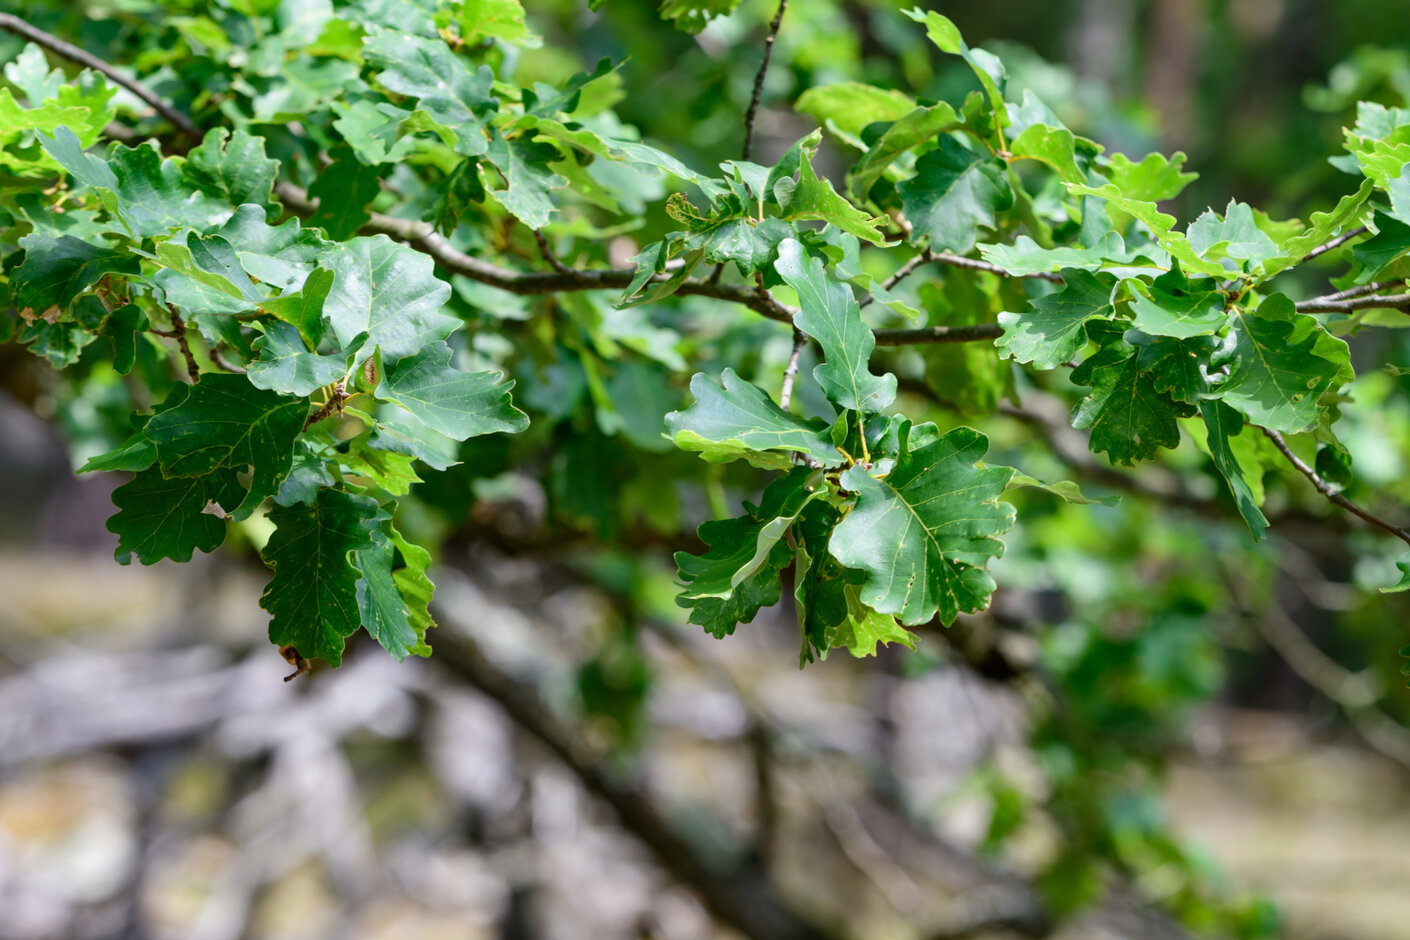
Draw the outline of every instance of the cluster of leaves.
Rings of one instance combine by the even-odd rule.
[[[115,88],[91,71],[69,81],[31,44],[8,67],[0,111],[0,159],[16,181],[5,206],[20,234],[5,269],[21,341],[58,368],[71,367],[98,336],[111,343],[114,372],[159,373],[160,336],[177,339],[195,385],[152,382],[164,401],[134,415],[131,439],[84,467],[136,473],[115,495],[119,559],[183,559],[221,544],[226,528],[271,502],[271,639],[337,664],[345,637],[362,625],[397,656],[426,650],[427,555],[393,527],[396,502],[418,481],[416,461],[441,471],[457,463],[457,441],[527,427],[496,371],[461,371],[454,358],[484,360],[446,309],[452,293],[426,254],[382,235],[360,236],[374,202],[415,184],[414,165],[437,183],[425,217],[472,249],[512,223],[581,236],[611,234],[590,219],[639,213],[641,187],[666,175],[697,190],[704,207],[678,191],[663,206],[676,228],[643,248],[617,309],[663,302],[707,266],[729,266],[820,352],[811,417],[800,417],[732,369],[691,379],[694,403],[663,418],[668,437],[682,451],[784,472],[741,517],[702,526],[704,555],[679,554],[680,604],[718,637],[779,601],[790,564],[805,660],[840,646],[867,656],[882,642],[914,643],[908,627],[984,609],[995,587],[986,570],[1016,518],[1005,489],[1038,481],[983,461],[989,442],[979,431],[915,421],[896,410],[897,375],[874,370],[876,336],[860,310],[859,290],[896,316],[992,327],[995,351],[977,356],[927,348],[925,378],[937,399],[980,412],[1014,389],[1008,359],[1039,372],[1066,369],[1087,392],[1071,414],[1095,451],[1128,466],[1192,436],[1207,451],[1255,538],[1265,531],[1257,428],[1284,433],[1329,476],[1345,478],[1351,458],[1334,433],[1340,391],[1353,377],[1346,343],[1268,284],[1334,238],[1365,226],[1370,236],[1350,243],[1349,289],[1399,278],[1410,243],[1410,114],[1364,104],[1337,166],[1361,179],[1356,191],[1306,224],[1274,221],[1238,201],[1180,228],[1156,206],[1189,183],[1180,155],[1132,160],[1072,133],[1030,89],[1011,101],[1003,65],[935,13],[912,12],[936,47],[968,65],[976,87],[957,105],[852,82],[810,89],[796,105],[858,156],[840,193],[813,169],[822,130],[799,140],[771,167],[737,159],[712,178],[641,142],[609,109],[619,85],[609,61],[558,84],[513,85],[494,73],[508,47],[538,43],[518,4],[459,1],[432,6],[364,4],[273,18],[240,67],[227,71],[221,112],[237,129],[215,128],[183,156],[163,156],[154,142],[90,153],[117,112]],[[899,293],[864,266],[861,251],[899,241],[914,261],[978,258],[938,288]],[[227,44],[262,16],[254,9],[176,26],[190,43]],[[318,206],[308,219],[280,218],[279,180],[305,183]],[[627,391],[604,391],[584,349],[581,369],[598,402],[620,413],[639,370],[620,369]],[[307,137],[278,136],[279,160],[251,126],[307,121]],[[733,5],[673,5],[661,13],[696,26]],[[667,367],[684,364],[647,329],[628,342]],[[796,311],[775,301],[772,292],[797,297]],[[595,286],[585,274],[565,290]]]

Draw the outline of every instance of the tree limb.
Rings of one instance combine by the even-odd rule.
[[[36,27],[15,15],[0,12],[0,28],[29,40],[57,55],[101,73],[114,82],[131,92],[155,110],[164,118],[185,133],[196,137],[200,137],[200,130],[185,114],[166,103],[149,88],[139,81],[121,74],[113,66],[91,54]]]
[[[1293,466],[1309,480],[1317,490],[1332,503],[1360,518],[1364,521],[1393,535],[1410,545],[1410,532],[1369,512],[1344,496],[1319,476],[1317,472],[1292,452],[1279,432],[1266,428],[1261,428],[1264,434]]]

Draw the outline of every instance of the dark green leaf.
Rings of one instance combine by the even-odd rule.
[[[1115,279],[1109,275],[1095,275],[1074,268],[1062,271],[1065,287],[1060,291],[1030,300],[1031,311],[1023,314],[1004,312],[998,313],[998,321],[1004,328],[1004,333],[995,343],[1002,357],[1030,363],[1040,369],[1053,369],[1071,360],[1087,344],[1084,323],[1094,318],[1108,319],[1113,316],[1112,298],[1115,290]]]
[[[1244,426],[1243,416],[1221,401],[1205,401],[1200,404],[1201,413],[1208,432],[1208,449],[1216,467],[1227,483],[1240,513],[1256,540],[1262,540],[1269,524],[1259,507],[1247,480],[1244,471],[1230,445],[1230,439],[1238,435]]]
[[[189,561],[194,550],[210,552],[220,545],[226,534],[225,511],[240,502],[243,490],[232,470],[222,468],[203,476],[166,478],[158,467],[150,467],[139,472],[133,480],[114,491],[113,502],[119,511],[107,520],[107,529],[120,537],[115,556],[119,564],[129,564],[134,553],[142,564],[151,565],[164,558],[182,562]],[[218,506],[221,512],[207,512]]]
[[[270,615],[269,638],[276,646],[293,645],[304,657],[318,657],[337,667],[340,663],[346,637],[355,632],[361,623],[356,586],[360,572],[349,563],[349,554],[371,549],[381,511],[375,500],[323,488],[313,505],[275,506],[268,516],[275,529],[261,555],[274,573],[259,602]]]
[[[947,625],[961,612],[973,612],[986,606],[995,584],[986,569],[989,559],[1002,555],[1004,544],[999,538],[1014,525],[1014,508],[998,501],[1014,471],[1009,468],[976,466],[988,448],[987,438],[970,428],[957,428],[917,449],[910,449],[907,430],[901,433],[900,454],[890,472],[880,480],[859,465],[846,470],[841,479],[842,488],[857,492],[857,503],[833,532],[828,549],[841,565],[867,573],[859,594],[862,603],[880,613],[897,615],[903,624],[921,624],[938,615]]]
[[[495,432],[517,433],[528,427],[528,417],[511,405],[509,392],[514,383],[501,381],[502,375],[496,372],[467,373],[450,367],[451,349],[443,342],[436,342],[392,364],[375,392],[379,399],[396,402],[429,428],[458,440]]]
[[[934,249],[966,254],[976,245],[981,227],[991,229],[998,225],[997,214],[1014,206],[1014,196],[1002,162],[970,150],[947,134],[937,138],[938,146],[921,157],[916,164],[916,176],[898,185],[905,215],[913,224],[913,238],[926,236]]]

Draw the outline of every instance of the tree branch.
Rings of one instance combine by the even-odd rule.
[[[1331,502],[1370,524],[1385,531],[1410,544],[1410,532],[1371,513],[1345,497],[1319,476],[1315,470],[1300,459],[1288,446],[1279,432],[1266,428],[1261,428],[1264,434],[1293,466],[1309,480],[1318,491]]]
[[[187,337],[187,326],[177,309],[168,303],[168,310],[173,327],[172,331],[160,333],[176,340],[186,364],[188,376],[192,384],[198,383],[200,371],[192,352]]]
[[[464,633],[442,634],[437,639],[436,662],[495,701],[518,726],[538,740],[575,775],[588,791],[612,808],[624,828],[647,846],[655,858],[674,878],[695,891],[716,919],[755,940],[822,940],[826,933],[786,906],[760,872],[742,866],[725,873],[707,865],[699,851],[675,833],[640,788],[609,773],[605,760],[585,744],[586,736],[570,728],[549,712],[532,689],[498,669]]]
[[[969,342],[991,340],[1003,335],[1003,328],[997,323],[950,327],[938,326],[915,328],[887,329],[874,329],[873,333],[877,346],[897,346]]]
[[[1302,261],[1310,260],[1338,247],[1351,239],[1368,232],[1367,226],[1361,225],[1314,248],[1302,257]]]
[[[131,92],[155,110],[164,118],[185,133],[196,137],[200,137],[200,130],[185,114],[167,104],[150,89],[138,80],[122,75],[113,66],[91,54],[40,29],[12,14],[0,13],[0,28],[29,40],[59,56],[99,72],[117,84]]]
[[[1049,272],[1041,272],[1030,275],[1014,275],[993,263],[977,259],[968,258],[942,251],[930,254],[930,260],[938,261],[952,266],[992,273],[1006,278],[1015,277],[1032,277],[1048,281],[1052,283],[1063,283],[1063,279],[1060,274]]]
[[[1330,295],[1296,303],[1295,308],[1301,313],[1346,313],[1358,310],[1382,308],[1399,310],[1410,313],[1410,293],[1386,295],[1358,295],[1346,297],[1343,291],[1343,299],[1336,299],[1338,295]]]
[[[746,162],[752,158],[754,139],[755,122],[774,45],[787,5],[787,0],[780,0],[777,12],[769,27],[769,32],[766,38],[763,58],[755,79],[750,104],[745,115],[745,138],[742,151],[742,157]]]

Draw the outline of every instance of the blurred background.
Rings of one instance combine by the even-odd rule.
[[[1188,447],[1139,472],[1114,472],[1065,426],[1062,389],[1033,389],[1003,417],[987,419],[996,461],[1124,497],[1119,506],[1072,506],[1026,493],[991,612],[924,633],[920,649],[797,666],[798,629],[786,602],[722,642],[702,634],[673,603],[671,550],[698,548],[693,530],[716,506],[758,496],[757,476],[722,474],[700,484],[619,397],[609,422],[600,401],[529,401],[537,429],[517,440],[470,441],[457,468],[427,477],[404,507],[409,527],[441,547],[432,660],[394,663],[372,642],[354,642],[343,667],[282,683],[290,668],[266,642],[257,518],[215,555],[145,568],[116,566],[104,523],[117,477],[74,476],[71,469],[102,448],[108,403],[11,343],[0,349],[0,938],[672,938],[847,936],[865,938],[1404,938],[1410,930],[1410,696],[1398,671],[1410,605],[1374,588],[1395,581],[1392,547],[1333,511],[1295,475],[1265,478],[1272,538],[1255,547],[1201,458]],[[1185,220],[1237,197],[1286,218],[1329,208],[1348,186],[1330,163],[1359,98],[1406,106],[1410,89],[1410,4],[1349,0],[995,0],[925,5],[954,18],[970,44],[994,51],[1074,129],[1119,152],[1184,151],[1200,177],[1168,210]],[[604,56],[627,60],[617,114],[698,167],[733,158],[773,0],[748,0],[695,36],[662,25],[654,3],[525,0],[544,47],[512,51],[515,81],[557,81]],[[968,82],[888,0],[791,0],[768,75],[756,159],[767,163],[816,125],[790,103],[810,86],[852,79],[952,99]],[[1357,460],[1354,497],[1410,507],[1407,379],[1360,364],[1345,440]],[[39,24],[95,51],[144,29],[167,38],[166,75],[208,52],[191,39],[205,3],[19,3]],[[788,337],[744,318],[691,355],[776,376],[788,354]],[[1410,366],[1404,330],[1386,330],[1370,354]],[[656,416],[684,400],[683,378],[652,367],[662,384]],[[822,165],[838,180],[852,156],[829,142]],[[487,297],[457,284],[468,320]],[[937,403],[938,420],[960,421],[963,404]]]

